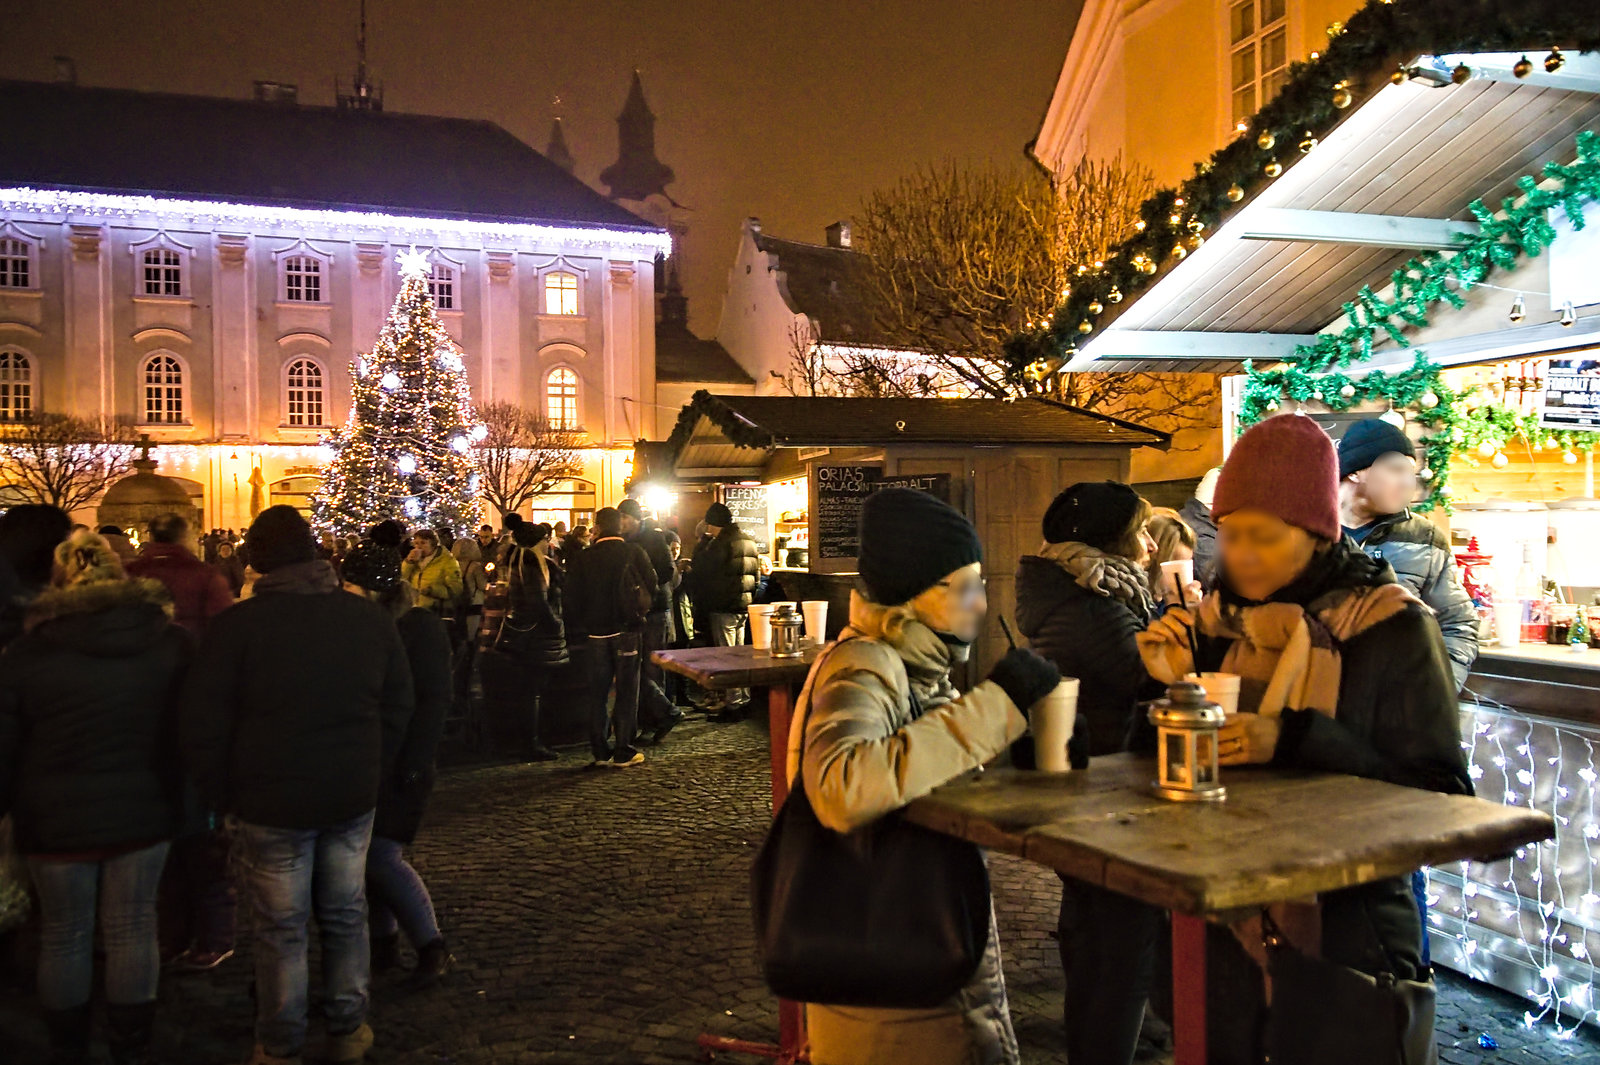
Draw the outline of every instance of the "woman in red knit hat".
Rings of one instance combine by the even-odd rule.
[[[1169,684],[1195,669],[1240,675],[1240,710],[1219,735],[1219,754],[1224,765],[1268,764],[1350,774],[1444,793],[1471,794],[1471,784],[1462,750],[1456,689],[1438,627],[1420,602],[1394,580],[1392,571],[1343,539],[1338,504],[1338,464],[1334,444],[1312,418],[1286,414],[1255,425],[1237,441],[1220,477],[1212,510],[1218,522],[1218,586],[1194,612],[1171,609],[1137,638],[1149,674]],[[1421,958],[1423,930],[1408,878],[1401,875],[1322,896],[1320,956],[1374,976],[1388,972],[1402,980],[1428,980],[1431,973]],[[1215,1061],[1259,1061],[1258,1035],[1265,1008],[1259,972],[1227,930],[1214,929],[1209,951],[1213,971],[1249,994],[1208,1023]],[[1188,629],[1198,627],[1199,663],[1193,661]]]

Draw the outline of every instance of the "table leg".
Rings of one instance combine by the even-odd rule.
[[[1175,1065],[1206,1065],[1207,1056],[1206,1009],[1206,922],[1199,918],[1172,913],[1174,1031]]]
[[[710,1035],[701,1035],[697,1041],[703,1060],[709,1060],[718,1050],[775,1059],[780,1065],[792,1065],[802,1060],[801,1054],[804,1044],[804,1019],[803,1004],[779,999],[779,1045],[760,1044]],[[769,746],[773,811],[778,811],[787,796],[787,754],[789,729],[792,722],[795,692],[785,684],[769,688],[768,701],[770,738]]]

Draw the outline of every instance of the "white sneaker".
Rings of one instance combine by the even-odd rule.
[[[639,751],[635,751],[632,756],[623,761],[618,761],[612,760],[611,765],[615,768],[624,768],[638,766],[645,764],[646,760],[644,754]]]

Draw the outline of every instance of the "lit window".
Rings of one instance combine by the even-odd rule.
[[[573,274],[562,272],[548,274],[545,279],[545,313],[551,315],[578,315],[578,278]]]
[[[291,426],[318,427],[325,425],[324,408],[323,372],[318,364],[309,359],[298,359],[289,365],[286,376],[286,402],[287,424]]]
[[[154,424],[181,424],[185,421],[183,369],[177,359],[170,355],[156,354],[146,361],[143,374],[145,423]]]
[[[1288,68],[1286,0],[1235,0],[1229,8],[1229,34],[1231,53],[1231,114],[1234,123],[1246,121],[1273,98],[1286,81]]]
[[[575,429],[578,424],[578,384],[576,374],[569,368],[558,368],[550,373],[546,381],[547,419],[553,429]]]
[[[143,271],[143,293],[147,296],[158,296],[177,297],[182,295],[181,260],[179,253],[171,249],[158,248],[144,252],[142,257]]]
[[[0,423],[26,420],[32,413],[32,385],[30,360],[21,351],[0,351]]]
[[[11,238],[0,238],[0,287],[25,289],[33,287],[32,255],[33,249],[31,244],[23,240]]]
[[[321,261],[308,256],[295,256],[284,260],[284,297],[286,301],[305,302],[322,302],[322,294]]]
[[[454,290],[455,272],[452,267],[439,263],[433,263],[428,279],[428,292],[438,310],[455,310]]]

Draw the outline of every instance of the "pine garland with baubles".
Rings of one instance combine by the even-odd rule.
[[[319,529],[350,535],[384,518],[395,518],[410,527],[446,527],[461,535],[481,523],[478,462],[472,446],[485,432],[474,420],[462,353],[441,324],[427,288],[429,265],[425,256],[413,250],[397,257],[403,284],[375,346],[352,365],[352,403],[348,424],[334,431],[323,443],[333,452],[325,478],[312,497],[313,524]]]

